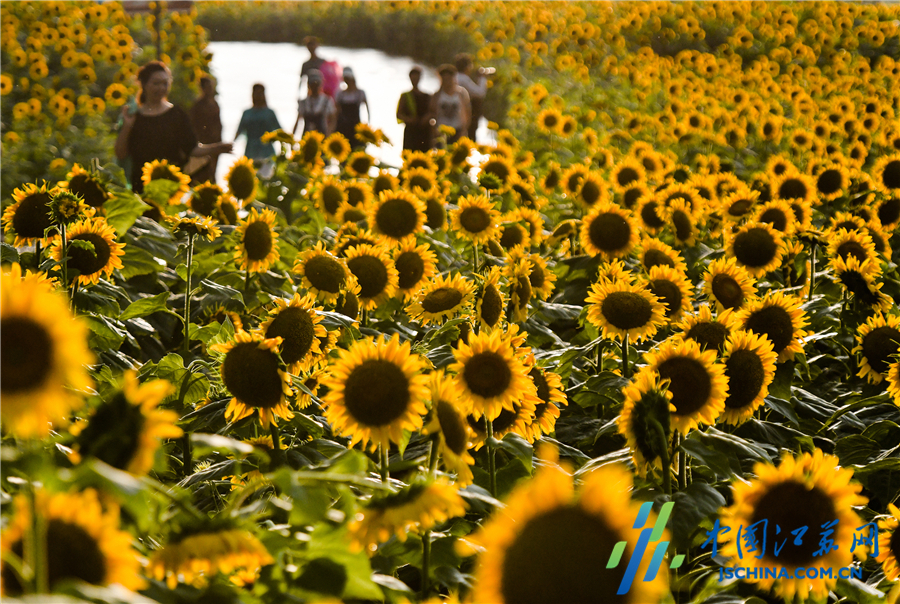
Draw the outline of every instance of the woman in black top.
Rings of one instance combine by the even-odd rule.
[[[123,125],[119,132],[115,146],[116,155],[120,159],[130,156],[132,161],[131,178],[133,190],[139,193],[143,191],[142,170],[145,163],[164,159],[181,168],[185,166],[190,156],[203,156],[231,152],[232,143],[222,142],[203,145],[197,142],[189,117],[185,111],[169,102],[167,98],[171,84],[171,74],[164,62],[152,61],[138,71],[138,78],[141,84],[140,105],[136,112],[126,105],[122,110]]]
[[[360,108],[364,103],[368,117],[369,111],[365,92],[358,88],[351,68],[345,67],[342,75],[347,88],[338,92],[335,99],[338,112],[337,125],[336,131],[344,135],[354,149],[365,146],[363,142],[356,138],[356,125],[361,122]]]

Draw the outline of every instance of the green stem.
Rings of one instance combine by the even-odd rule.
[[[480,244],[476,242],[473,242],[473,260],[474,266],[473,268],[475,273],[479,272],[480,258],[480,253],[479,248]]]
[[[814,241],[811,245],[810,260],[810,276],[809,274],[810,285],[808,295],[808,300],[812,300],[815,283],[816,255],[816,244]]]
[[[47,528],[45,519],[42,513],[38,510],[36,489],[32,483],[29,488],[32,519],[32,535],[30,563],[32,567],[34,582],[35,593],[46,594],[50,592],[47,558]]]
[[[429,572],[431,553],[431,530],[426,530],[423,536],[423,558],[421,584],[422,584],[422,597],[423,601],[427,598],[430,590],[429,579]]]
[[[439,458],[439,435],[434,435],[431,440],[431,446],[428,467],[428,471],[429,479],[434,480]]]
[[[67,243],[66,226],[65,222],[60,222],[59,226],[61,239],[60,243],[61,247],[61,263],[60,267],[63,285],[67,288],[68,287],[67,268]]]
[[[492,497],[497,497],[496,474],[496,468],[495,451],[493,445],[493,430],[492,421],[488,420],[487,415],[484,416],[486,431],[486,442],[488,449],[488,459],[490,482],[490,490]]]
[[[597,345],[596,352],[596,366],[598,374],[602,369],[602,358],[604,343],[605,339],[600,339]]]
[[[365,308],[361,312],[361,319],[360,323],[361,327],[368,327],[368,312]]]
[[[191,275],[194,239],[194,235],[189,235],[188,240],[186,262],[186,282],[184,312],[184,335],[182,349],[182,356],[186,358],[189,352],[190,342],[189,335],[190,313],[191,283]]]
[[[184,477],[188,477],[192,472],[192,446],[189,433],[185,433],[181,438],[182,450],[183,472]]]
[[[270,434],[272,438],[273,446],[273,451],[277,452],[281,450],[281,442],[280,433],[278,428],[274,422],[270,424]]]
[[[662,474],[664,491],[667,495],[671,495],[671,470],[668,452],[668,442],[664,430],[658,421],[652,419],[651,426],[657,437],[657,445],[662,452],[660,456],[662,461],[663,475]]]
[[[679,490],[684,491],[687,486],[687,481],[686,472],[687,468],[685,452],[681,446],[683,438],[680,434],[676,436],[676,445],[678,449],[679,464],[678,481]]]
[[[245,276],[244,293],[246,298],[247,293],[248,294],[249,294],[250,282],[251,275],[250,277],[249,263],[245,274]]]
[[[390,479],[388,469],[388,449],[383,443],[380,447],[380,472],[382,481],[384,484],[388,484]]]
[[[628,360],[629,353],[629,349],[628,336],[627,331],[622,338],[621,344],[622,354],[622,374],[625,379],[630,378],[629,358]]]
[[[35,242],[34,260],[35,258],[35,268],[38,272],[40,270],[41,246],[40,240]]]

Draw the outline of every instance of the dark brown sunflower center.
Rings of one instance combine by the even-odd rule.
[[[477,234],[483,231],[489,227],[491,223],[489,213],[482,208],[478,207],[466,207],[460,214],[459,218],[461,226],[469,233]]]
[[[445,221],[445,209],[443,204],[439,201],[429,197],[426,201],[426,225],[433,230],[437,230],[443,228]]]
[[[220,193],[217,189],[210,187],[204,187],[194,191],[191,200],[191,209],[195,212],[203,216],[212,216],[216,209],[217,203]]]
[[[866,231],[870,236],[873,242],[874,246],[876,252],[880,253],[884,253],[886,249],[885,240],[880,234],[873,230],[867,228]]]
[[[346,278],[346,273],[340,262],[328,256],[322,255],[311,257],[306,263],[304,269],[304,275],[310,282],[313,287],[319,290],[335,294],[339,292],[344,285]]]
[[[54,587],[62,580],[79,580],[95,585],[101,585],[106,581],[107,567],[106,558],[96,539],[80,526],[53,517],[47,523],[47,570],[49,587]],[[20,595],[23,591],[18,576],[8,564],[3,564],[1,575],[7,595]],[[24,552],[23,542],[19,540],[11,545],[11,551],[21,558]]]
[[[361,184],[349,184],[346,189],[348,203],[352,206],[357,207],[366,199],[366,188]]]
[[[3,353],[0,357],[0,390],[4,394],[14,394],[25,393],[39,388],[50,374],[54,365],[54,343],[44,327],[28,317],[10,316],[0,320],[0,343]]]
[[[601,302],[601,312],[605,320],[620,330],[629,330],[642,328],[650,322],[653,310],[651,302],[642,295],[632,292],[612,292]]]
[[[434,184],[430,179],[422,175],[415,175],[410,179],[408,183],[410,187],[417,187],[426,193],[431,190]]]
[[[592,180],[587,180],[583,185],[579,194],[586,204],[590,206],[596,203],[602,197],[602,190],[596,182]]]
[[[492,398],[504,394],[511,383],[513,375],[506,360],[499,354],[495,352],[481,352],[473,355],[465,364],[462,375],[468,389],[475,394],[484,398]]]
[[[510,249],[524,242],[525,234],[524,230],[518,225],[512,224],[504,226],[500,240],[500,245],[506,249]]]
[[[900,529],[895,528],[888,542],[889,549],[893,555],[894,559],[900,561]]]
[[[609,212],[597,215],[591,222],[588,229],[588,235],[592,244],[603,252],[614,253],[627,247],[631,237],[631,226],[625,218],[616,213]]]
[[[649,201],[643,205],[640,211],[641,218],[644,224],[653,229],[661,228],[665,224],[656,211],[657,207],[657,203],[653,201]]]
[[[93,250],[87,249],[83,247],[70,245],[67,249],[68,261],[67,266],[78,270],[80,275],[92,275],[102,270],[107,264],[111,255],[111,249],[107,241],[102,236],[95,233],[83,233],[72,237],[72,240],[87,241],[93,245]]]
[[[731,276],[724,274],[718,274],[713,278],[711,288],[714,296],[719,303],[727,309],[735,308],[739,308],[743,305],[744,299],[744,294],[739,283]]]
[[[769,208],[761,215],[759,221],[765,223],[771,224],[776,230],[783,232],[786,230],[788,222],[788,218],[782,210],[778,208]]]
[[[764,382],[765,374],[762,361],[757,353],[751,350],[738,350],[733,352],[726,362],[726,375],[728,379],[729,394],[725,402],[727,407],[735,409],[743,408],[750,405],[760,392]]]
[[[389,282],[387,269],[381,260],[375,257],[363,255],[351,259],[347,261],[348,266],[351,271],[356,277],[361,290],[359,296],[364,299],[376,297],[384,291]]]
[[[778,563],[793,566],[805,566],[814,564],[816,559],[814,553],[820,548],[818,535],[824,525],[837,520],[837,514],[832,499],[818,487],[809,488],[793,479],[789,479],[768,488],[756,504],[751,519],[751,525],[761,522],[757,527],[757,538],[762,542],[764,531],[767,544],[775,544],[788,540],[777,557]],[[795,545],[795,537],[790,533],[803,527],[808,527],[799,545]],[[773,549],[768,547],[765,558],[775,560]]]
[[[336,311],[352,319],[357,319],[359,312],[359,300],[356,295],[351,292],[346,292],[337,306]]]
[[[376,212],[375,221],[379,230],[387,236],[397,239],[407,236],[415,231],[419,223],[419,215],[414,206],[408,201],[404,199],[389,199],[382,204]]]
[[[438,313],[448,311],[459,305],[463,298],[463,293],[457,289],[450,287],[442,287],[429,292],[422,301],[422,306],[425,311],[431,313]]]
[[[558,186],[560,178],[560,174],[556,171],[549,171],[545,178],[543,185],[545,189],[550,190],[554,189]]]
[[[662,251],[657,249],[648,249],[643,256],[643,261],[644,267],[648,270],[655,266],[666,266],[674,268],[676,263],[666,254]]]
[[[874,329],[863,337],[862,344],[863,354],[872,370],[880,374],[886,372],[892,360],[892,356],[900,352],[900,331],[890,326],[882,326]]]
[[[372,185],[373,191],[376,195],[383,191],[389,191],[394,189],[394,184],[392,179],[383,175],[381,175],[374,180]]]
[[[773,305],[764,307],[751,313],[745,323],[745,328],[759,335],[766,335],[772,343],[775,352],[780,354],[791,342],[794,336],[794,329],[790,314],[785,309],[778,306]]]
[[[500,591],[505,602],[520,604],[546,604],[551,602],[612,604],[630,602],[628,594],[620,596],[616,594],[627,565],[621,564],[612,570],[606,567],[615,544],[623,538],[601,519],[577,507],[559,507],[528,520],[505,552],[501,568]]]
[[[289,365],[303,360],[309,352],[312,346],[315,333],[315,327],[309,311],[303,308],[291,307],[286,307],[277,315],[266,331],[265,338],[271,338],[282,337],[281,354],[283,360]]]
[[[663,446],[660,442],[655,424],[658,423],[664,435],[670,435],[670,422],[669,401],[663,393],[654,389],[647,392],[642,393],[641,398],[635,402],[631,416],[631,423],[628,429],[635,440],[638,450],[648,462],[652,462],[663,455]]]
[[[753,204],[753,200],[744,199],[734,200],[728,208],[728,214],[735,217],[739,217],[745,215],[749,211]]]
[[[252,261],[259,261],[265,259],[273,249],[273,240],[270,227],[266,222],[260,221],[255,221],[248,225],[243,238],[243,243],[246,250],[248,259]]]
[[[422,279],[425,269],[425,265],[423,260],[419,253],[414,251],[407,251],[400,254],[394,262],[399,274],[399,287],[404,290],[412,288]]]
[[[724,346],[725,342],[730,332],[724,324],[713,321],[707,321],[698,323],[691,327],[686,336],[700,344],[702,350],[710,349],[721,350]]]
[[[324,187],[321,193],[321,198],[323,206],[326,212],[330,214],[335,214],[337,211],[344,198],[341,190],[339,187],[332,185]]]
[[[665,279],[656,279],[649,282],[649,288],[653,294],[657,296],[661,302],[667,306],[666,317],[671,317],[680,311],[683,298],[680,288],[672,281]]]
[[[77,441],[80,454],[85,457],[95,457],[116,468],[125,470],[133,459],[141,441],[141,435],[145,422],[145,418],[139,406],[130,403],[123,394],[119,394],[100,406],[91,418],[87,425],[78,436]]]
[[[539,289],[543,286],[546,281],[546,277],[543,268],[539,265],[535,263],[529,275],[529,279],[532,289]]]
[[[892,189],[900,188],[900,160],[894,160],[890,161],[885,165],[882,176],[882,181],[885,187]]]
[[[460,415],[452,404],[443,400],[439,400],[436,405],[436,410],[437,416],[444,439],[447,446],[453,453],[459,456],[465,452],[467,447],[466,428]]]
[[[255,176],[252,168],[243,165],[239,165],[234,167],[228,179],[228,185],[232,194],[239,199],[248,199],[253,193],[255,186]]]
[[[783,199],[805,199],[808,193],[806,185],[803,181],[795,178],[788,178],[780,185],[778,192],[779,197]]]
[[[551,392],[550,387],[542,371],[536,367],[534,367],[530,370],[529,374],[535,385],[537,392],[537,396],[546,403],[550,401]]]
[[[900,220],[900,196],[896,196],[882,202],[878,207],[877,212],[879,219],[884,226],[892,225]]]
[[[372,165],[372,159],[366,155],[355,157],[350,164],[350,168],[357,174],[363,175],[367,174]]]
[[[618,184],[622,187],[624,187],[638,180],[639,176],[638,172],[634,169],[630,167],[625,167],[618,171],[616,178]]]
[[[695,359],[681,356],[674,356],[662,362],[657,370],[662,378],[671,380],[669,390],[673,395],[671,403],[676,407],[676,415],[688,416],[701,410],[709,401],[712,385],[709,373],[703,363]]]
[[[843,186],[843,178],[839,170],[833,169],[827,169],[820,174],[817,180],[817,187],[820,192],[826,195],[835,193],[841,190]]]
[[[279,373],[278,357],[268,349],[260,349],[257,342],[237,343],[226,355],[221,372],[223,382],[234,397],[247,406],[267,409],[276,407],[282,401],[282,379]]]
[[[778,251],[778,243],[768,230],[758,227],[752,227],[737,234],[733,245],[735,258],[744,265],[753,268],[761,268],[766,266],[775,259]]]
[[[638,201],[643,195],[645,191],[639,187],[633,187],[625,191],[623,195],[623,205],[627,208],[632,208]]]
[[[685,242],[689,240],[693,234],[693,226],[690,218],[684,211],[677,210],[672,215],[672,221],[675,228],[675,236],[680,241]]]
[[[489,162],[483,167],[483,171],[489,174],[492,174],[498,178],[502,183],[506,183],[510,176],[510,169],[502,162]]]
[[[82,197],[87,205],[94,207],[98,207],[102,206],[106,199],[106,193],[102,186],[97,181],[85,174],[77,174],[69,181],[68,188],[71,192]]]
[[[349,413],[356,422],[369,426],[385,426],[402,416],[407,410],[410,400],[409,383],[403,370],[393,363],[385,360],[367,360],[354,369],[346,380],[344,394],[345,404]]]
[[[503,308],[502,305],[502,297],[496,286],[490,284],[485,287],[482,295],[481,306],[481,318],[484,323],[491,327],[495,326],[500,320]]]
[[[861,263],[867,259],[868,255],[864,246],[857,241],[853,240],[849,240],[841,244],[837,249],[837,253],[844,261],[848,256],[852,256],[855,258]]]
[[[223,219],[223,223],[231,225],[236,225],[238,221],[237,209],[231,201],[227,200],[221,200],[218,207]]]

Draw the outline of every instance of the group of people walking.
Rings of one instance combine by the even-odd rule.
[[[215,181],[218,155],[232,152],[233,143],[222,141],[222,128],[214,81],[206,76],[200,80],[201,95],[187,113],[167,99],[173,78],[169,69],[163,62],[153,61],[141,67],[137,75],[141,88],[138,100],[123,107],[115,151],[120,161],[128,158],[131,163],[130,180],[135,191],[142,192],[141,173],[144,163],[164,159],[190,173],[196,182]],[[396,118],[405,125],[403,149],[426,151],[438,144],[449,144],[466,135],[473,141],[487,88],[487,70],[480,70],[475,74],[471,55],[458,55],[455,65],[445,64],[438,69],[442,84],[434,94],[419,89],[423,69],[415,66],[409,73],[412,89],[402,94],[397,107]],[[302,120],[303,134],[313,131],[327,135],[337,131],[347,138],[353,148],[363,147],[363,143],[356,137],[356,127],[362,120],[363,106],[368,120],[372,120],[365,92],[358,87],[353,70],[348,66],[342,70],[317,54],[318,39],[308,38],[304,41],[311,56],[301,67],[301,85],[305,77],[308,95],[298,102],[298,114],[292,131],[295,135]],[[264,134],[281,128],[274,111],[267,106],[265,86],[257,82],[252,89],[252,106],[243,113],[235,136],[247,136],[246,155],[260,166],[275,154],[274,145],[261,140]]]

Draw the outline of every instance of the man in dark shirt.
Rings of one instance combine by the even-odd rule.
[[[319,39],[313,36],[309,36],[304,39],[304,43],[310,53],[310,59],[303,63],[301,69],[301,86],[303,78],[308,76],[310,71],[315,70],[321,70],[322,65],[325,63],[325,59],[319,57],[316,53],[317,49],[319,46]]]
[[[194,131],[199,142],[205,144],[221,142],[222,128],[219,107],[215,99],[216,93],[215,82],[209,77],[205,76],[200,79],[201,95],[190,110],[190,116]],[[209,161],[202,167],[195,171],[192,175],[194,181],[198,183],[215,182],[218,154],[208,156]]]
[[[432,134],[432,126],[430,122],[433,116],[429,112],[431,96],[418,88],[422,72],[421,68],[417,66],[411,70],[409,75],[413,88],[409,91],[402,94],[398,104],[397,113],[397,119],[405,124],[403,143],[403,150],[422,151],[427,151],[433,147]]]

